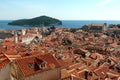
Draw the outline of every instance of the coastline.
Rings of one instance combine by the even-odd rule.
[[[59,26],[56,27],[67,28],[80,28],[84,25],[87,24],[105,24],[103,23],[112,24],[120,24],[120,20],[62,20],[62,22],[63,24]],[[0,20],[0,29],[7,30],[17,30],[27,28],[33,28],[30,26],[19,26],[11,25],[7,25],[8,23],[9,22],[13,20]]]

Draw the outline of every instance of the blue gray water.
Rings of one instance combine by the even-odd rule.
[[[110,24],[120,24],[120,21],[114,21],[110,20],[112,21],[106,20],[63,20],[62,23],[64,24],[58,27],[67,28],[81,28],[83,25],[88,24],[94,24],[92,23],[97,24],[101,24],[105,23]],[[7,25],[7,24],[12,21],[8,20],[0,20],[0,29],[14,30],[17,30],[25,28],[32,28],[29,26],[17,26]]]

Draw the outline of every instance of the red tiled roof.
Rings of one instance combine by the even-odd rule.
[[[97,69],[97,67],[92,65],[90,65],[89,68],[92,72],[93,71],[96,69]]]
[[[17,55],[17,50],[16,52],[15,48],[12,48],[8,50],[7,49],[5,53],[8,55]]]
[[[5,52],[5,48],[1,46],[0,47],[0,52]]]
[[[54,68],[58,68],[61,66],[59,64],[51,54],[46,54],[44,55],[39,55],[35,57],[36,56],[34,56],[23,58],[16,60],[16,62],[17,62],[19,67],[21,71],[24,76],[27,76],[38,73],[52,69],[53,69],[53,64],[54,66]],[[39,64],[43,61],[47,62],[46,63],[46,67],[42,69],[38,69],[38,67],[36,67],[35,68],[36,64],[35,59],[37,58],[37,62],[38,60],[37,64]],[[33,66],[34,64],[34,68],[31,68],[30,69],[29,64],[33,64]],[[35,69],[36,68],[37,68],[37,70]]]
[[[112,76],[115,77],[120,77],[120,73],[117,72],[113,70],[109,70],[109,72],[107,72],[107,74]]]
[[[109,70],[109,68],[107,64],[105,62],[104,64],[99,67],[99,68],[94,70],[95,73],[103,79],[105,79],[106,75]]]
[[[108,58],[114,62],[114,63],[118,63],[119,60],[114,56],[112,56]]]
[[[60,80],[82,80],[80,78],[73,75],[71,75],[67,77]]]
[[[98,53],[93,53],[90,57],[94,59],[96,59],[102,55]]]
[[[0,69],[1,69],[9,63],[11,61],[4,55],[6,54],[0,53]]]

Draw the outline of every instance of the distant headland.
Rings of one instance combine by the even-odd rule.
[[[13,21],[7,24],[10,25],[17,25],[22,26],[26,25],[31,26],[44,26],[57,25],[62,25],[62,21],[61,21],[57,19],[46,16],[39,16],[41,17],[37,17],[30,19],[22,19]]]

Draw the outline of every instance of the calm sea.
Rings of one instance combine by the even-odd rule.
[[[105,23],[110,24],[120,24],[120,21],[115,21],[109,20],[111,21],[107,20],[108,21],[104,20],[63,20],[62,23],[64,24],[58,27],[67,28],[81,28],[83,25],[88,24],[101,24]],[[0,20],[0,29],[14,30],[17,30],[25,28],[32,28],[29,26],[16,26],[8,25],[8,23],[12,21],[8,20]]]

